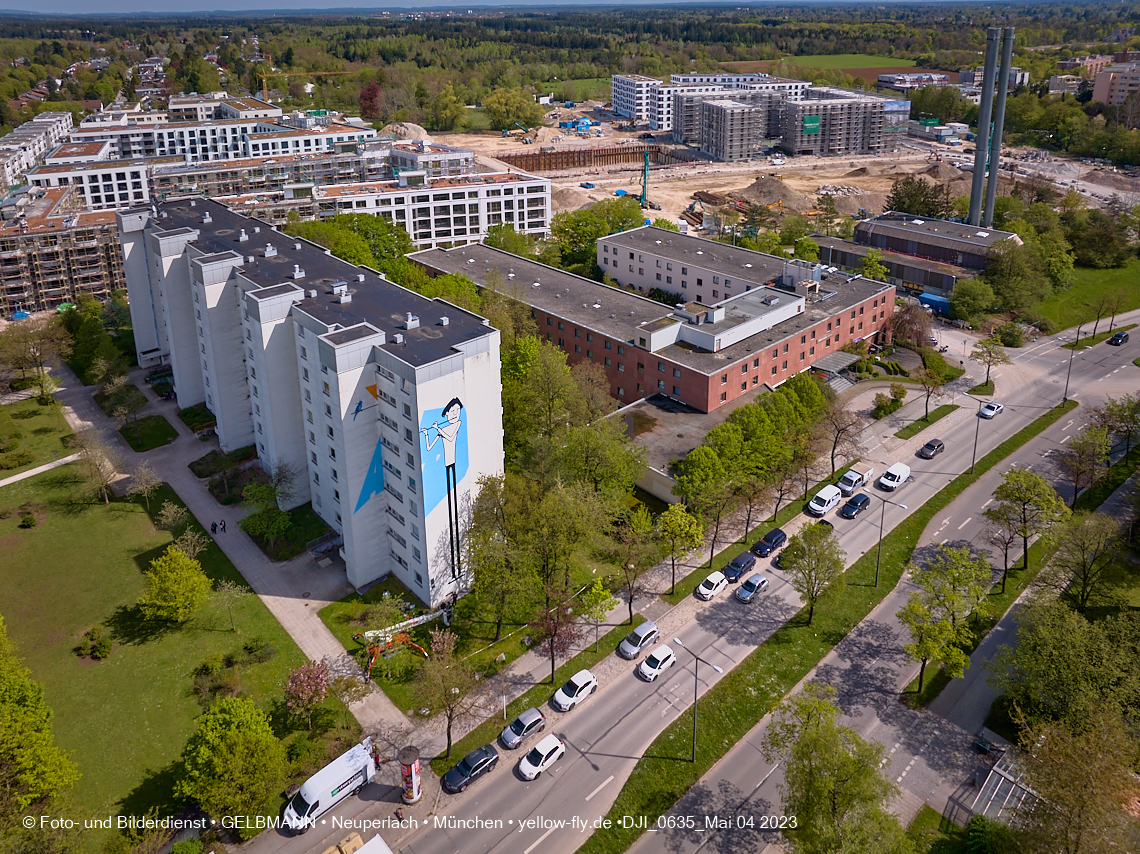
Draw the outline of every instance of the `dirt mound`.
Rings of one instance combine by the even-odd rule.
[[[816,202],[814,198],[803,193],[793,189],[779,179],[768,176],[757,178],[749,187],[732,194],[748,202],[767,205],[782,200],[785,212],[790,210],[799,211],[815,209]]]
[[[866,176],[871,174],[867,167],[863,166],[852,170],[848,172],[844,173],[844,177],[859,177]]]
[[[860,208],[873,214],[882,213],[888,194],[865,191],[860,196],[839,196],[834,198],[837,213],[844,215],[858,215]]]
[[[953,181],[959,179],[963,175],[963,171],[946,162],[932,164],[917,174],[928,177],[936,181]]]
[[[553,190],[551,196],[553,212],[570,211],[578,210],[593,203],[589,196],[585,193],[571,188],[558,188]]]
[[[395,122],[384,126],[379,132],[379,136],[394,136],[399,140],[407,139],[410,140],[422,140],[428,137],[428,133],[423,127],[413,123],[407,122]]]

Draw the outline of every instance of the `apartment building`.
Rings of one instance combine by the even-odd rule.
[[[70,112],[45,112],[18,126],[0,139],[0,181],[7,186],[13,186],[22,182],[24,173],[66,137],[73,125],[73,118]]]
[[[148,183],[148,171],[159,159],[114,159],[109,157],[87,160],[88,155],[109,151],[109,144],[105,141],[94,143],[73,143],[60,146],[49,158],[52,162],[28,170],[24,178],[31,186],[44,189],[63,187],[74,188],[76,204],[81,208],[92,211],[117,209],[147,203],[151,198]],[[182,163],[179,158],[165,158],[166,163]]]
[[[476,165],[473,151],[426,141],[398,142],[389,144],[389,158],[394,175],[404,171],[423,171],[428,178],[432,179],[468,175],[476,172]]]
[[[660,85],[662,80],[635,74],[619,74],[612,76],[612,96],[613,112],[636,123],[648,123],[653,97],[652,88]]]
[[[834,155],[856,153],[876,153],[885,149],[884,127],[887,99],[878,95],[828,87],[813,87],[807,91],[803,100],[785,103],[781,115],[781,148],[792,154]]]
[[[904,93],[927,87],[943,87],[949,85],[949,79],[948,75],[937,73],[890,73],[877,75],[877,89],[887,89]]]
[[[302,473],[286,507],[307,503],[340,536],[348,581],[358,588],[391,572],[428,606],[436,606],[470,587],[462,555],[462,515],[481,476],[501,474],[503,466],[499,333],[480,317],[398,287],[375,272],[340,261],[319,246],[288,237],[267,224],[239,215],[216,201],[186,199],[117,213],[140,363],[170,362],[180,406],[204,403],[217,418],[217,432],[223,451],[254,443],[264,467],[287,463]]]
[[[651,88],[649,125],[652,129],[660,131],[673,131],[674,140],[683,143],[699,143],[700,104],[707,99],[730,99],[752,104],[764,103],[769,105],[768,126],[776,126],[779,106],[785,100],[799,99],[811,86],[810,82],[770,76],[763,74],[673,74],[668,84],[663,83]],[[768,93],[768,97],[758,93]]]
[[[887,212],[859,222],[855,229],[855,241],[862,245],[977,271],[984,270],[989,264],[991,249],[999,243],[1010,241],[1016,245],[1022,245],[1022,239],[1014,233],[943,220],[926,219],[903,213]]]
[[[1068,74],[1051,76],[1048,81],[1048,94],[1077,94],[1079,91],[1084,79],[1076,75]]]
[[[724,98],[705,101],[701,104],[700,150],[718,160],[726,162],[735,162],[755,159],[763,156],[767,134],[767,106],[750,104]]]
[[[721,97],[725,97],[724,87],[718,85],[704,84],[687,84],[683,85],[663,84],[650,89],[651,98],[649,116],[649,126],[651,130],[664,132],[674,130],[674,96],[680,92],[695,94],[704,94],[715,93]]]
[[[982,87],[984,79],[984,66],[980,66],[973,69],[963,70],[959,72],[958,84],[970,88]],[[1008,85],[1008,91],[1012,91],[1021,86],[1027,86],[1030,82],[1030,74],[1015,66],[1010,66],[1010,71]]]
[[[1096,75],[1093,90],[1093,100],[1098,101],[1108,106],[1119,106],[1130,96],[1140,91],[1140,61],[1110,65]]]
[[[75,212],[68,203],[69,189],[30,192],[22,198],[18,218],[4,221],[0,228],[0,313],[9,315],[18,310],[33,312],[53,309],[64,303],[73,303],[82,292],[105,300],[111,291],[126,287],[114,213]]]
[[[480,244],[465,247],[427,250],[408,256],[433,274],[464,273],[482,287],[500,288],[529,305],[540,335],[566,353],[570,364],[590,362],[603,366],[613,398],[626,404],[660,392],[706,413],[741,397],[783,382],[849,341],[878,334],[893,308],[894,286],[854,277],[820,285],[821,267],[752,253],[746,274],[762,283],[738,287],[733,295],[711,305],[685,301],[672,308],[629,291],[617,289]],[[610,265],[610,276],[625,275],[625,254],[641,255],[642,275],[635,277],[647,291],[658,261],[679,268],[693,257],[702,262],[735,264],[741,258],[724,256],[702,260],[696,252],[717,252],[721,244],[647,227],[601,239],[599,253],[621,262],[621,271]],[[725,268],[712,275],[734,277],[732,267]],[[668,260],[676,255],[686,260]]]
[[[1082,78],[1092,80],[1102,70],[1114,61],[1113,55],[1090,55],[1059,61],[1058,68],[1063,71],[1074,72]]]
[[[764,109],[762,126],[758,131],[766,137],[779,133],[780,118],[787,96],[783,92],[767,90],[733,89],[713,89],[702,93],[688,87],[679,87],[674,93],[672,138],[676,143],[700,145],[704,119],[703,106],[706,102],[726,99]]]

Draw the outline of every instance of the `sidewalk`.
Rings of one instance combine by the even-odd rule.
[[[0,480],[0,488],[9,485],[69,463],[79,459],[82,454],[76,453],[68,456],[12,476],[4,479]]]

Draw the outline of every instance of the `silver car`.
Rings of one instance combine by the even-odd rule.
[[[758,594],[762,594],[768,590],[769,584],[768,580],[761,574],[758,573],[751,576],[737,589],[735,594],[737,599],[744,603],[749,603],[753,601]]]
[[[617,649],[618,654],[625,659],[631,660],[636,658],[659,640],[659,631],[655,624],[649,620],[635,627],[626,638],[622,640]]]
[[[545,716],[537,709],[532,707],[523,712],[507,727],[503,731],[500,736],[500,742],[506,749],[515,749],[534,734],[544,730],[546,721]]]

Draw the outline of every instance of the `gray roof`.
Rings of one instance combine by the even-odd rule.
[[[884,260],[916,269],[929,270],[962,278],[967,278],[977,275],[977,271],[946,263],[888,250],[879,249]],[[861,258],[866,256],[873,247],[840,238],[816,234],[812,234],[810,239],[819,246],[849,253]]]
[[[961,250],[965,244],[977,251],[988,249],[995,244],[1010,238],[1020,239],[1014,233],[944,220],[919,217],[904,213],[888,212],[858,223],[857,232],[869,234],[882,233],[923,243]]]
[[[680,263],[697,265],[711,269],[740,282],[758,286],[770,283],[785,274],[786,261],[766,254],[652,226],[643,226],[601,238],[605,243],[635,251],[649,252]]]
[[[812,369],[821,371],[827,373],[836,373],[848,367],[861,359],[858,355],[841,351],[835,351],[826,354],[812,364]]]
[[[430,364],[455,353],[455,345],[491,334],[491,329],[481,318],[438,299],[429,299],[390,282],[374,271],[342,261],[315,244],[285,235],[266,223],[237,214],[214,200],[186,200],[161,203],[152,225],[163,230],[194,229],[200,233],[193,245],[207,255],[233,251],[255,260],[242,265],[243,276],[263,288],[294,284],[305,289],[306,297],[297,304],[305,313],[330,326],[352,327],[365,322],[386,333],[384,349],[410,365]],[[340,303],[331,286],[347,282],[352,302]],[[421,318],[420,328],[405,329],[405,316],[409,312]],[[278,250],[276,256],[263,256],[269,242]],[[305,278],[293,279],[294,265],[301,266]],[[238,241],[242,228],[246,231],[248,241]],[[345,330],[348,341],[360,333]],[[201,222],[206,211],[210,213],[211,223]],[[446,315],[449,324],[443,327],[438,320]],[[403,343],[394,343],[397,332],[403,336]],[[307,296],[315,289],[316,297]]]

